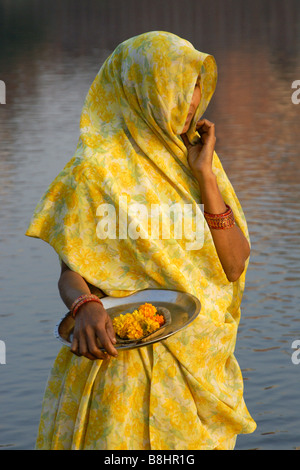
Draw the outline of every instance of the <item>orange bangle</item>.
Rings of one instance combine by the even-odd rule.
[[[80,296],[79,296],[73,303],[70,310],[73,318],[75,318],[75,316],[80,307],[84,304],[92,301],[100,303],[103,307],[103,304],[101,300],[96,295],[92,294],[84,294]]]
[[[221,214],[211,214],[204,211],[204,216],[206,220],[209,227],[213,229],[228,229],[235,225],[235,221],[233,212],[229,205],[226,204],[227,211]]]

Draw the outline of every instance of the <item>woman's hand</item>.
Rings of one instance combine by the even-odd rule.
[[[79,356],[84,356],[91,360],[104,359],[110,355],[114,357],[118,355],[117,351],[113,346],[116,342],[115,335],[111,319],[103,306],[96,302],[88,302],[80,307],[75,317],[75,325],[71,350],[75,354]],[[99,347],[103,347],[106,351],[101,351]]]
[[[103,306],[97,302],[87,302],[80,307],[75,316],[75,324],[71,351],[78,356],[84,356],[92,360],[99,359],[106,359],[108,354],[115,357],[118,355],[117,350],[113,346],[116,342],[115,334],[113,328],[111,319]],[[74,301],[80,296],[84,294],[90,294],[91,292],[85,279],[79,274],[73,271],[62,261],[61,270],[61,274],[58,282],[58,286],[61,297],[67,307],[70,309]],[[100,350],[101,345],[106,351]]]
[[[188,152],[188,162],[195,177],[197,178],[207,173],[212,172],[212,167],[213,155],[215,147],[216,140],[215,133],[215,128],[214,124],[206,119],[202,119],[196,123],[196,129],[199,134],[201,138],[201,142],[195,145],[191,145],[188,140],[186,134],[182,134],[182,138],[187,148]]]

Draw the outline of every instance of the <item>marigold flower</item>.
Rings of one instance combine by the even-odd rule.
[[[148,317],[153,318],[155,315],[157,311],[156,307],[149,303],[145,303],[145,304],[139,307],[139,311],[145,316],[143,317]]]
[[[159,324],[160,326],[164,324],[165,323],[165,319],[164,319],[163,315],[158,315],[158,313],[155,317],[155,319]]]
[[[156,307],[149,303],[145,303],[131,313],[121,314],[120,316],[113,318],[113,326],[117,335],[124,339],[139,339],[145,336],[158,330],[165,322],[163,315],[158,315]]]

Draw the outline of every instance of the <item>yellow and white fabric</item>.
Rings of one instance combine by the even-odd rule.
[[[146,288],[176,289],[193,294],[202,302],[200,315],[186,328],[168,339],[143,348],[120,352],[118,358],[94,361],[73,355],[66,346],[62,347],[51,371],[45,394],[37,443],[37,449],[129,449],[140,450],[233,449],[237,434],[254,432],[256,425],[247,410],[243,397],[243,378],[234,353],[246,272],[235,282],[228,282],[218,258],[209,228],[203,217],[202,226],[203,244],[197,249],[188,249],[189,237],[151,237],[151,213],[128,211],[136,202],[148,210],[152,203],[166,208],[176,203],[190,205],[195,212],[201,201],[199,186],[189,167],[186,148],[180,136],[186,120],[197,77],[201,77],[202,98],[188,133],[191,143],[197,138],[195,123],[203,114],[214,92],[217,79],[217,68],[213,56],[199,52],[187,41],[167,32],[153,31],[132,38],[120,44],[104,63],[91,86],[85,101],[80,122],[80,135],[75,155],[55,179],[38,204],[26,234],[48,242],[69,267],[109,296],[123,297]],[[237,224],[250,242],[243,210],[216,153],[214,153],[213,168],[224,201],[231,206]],[[116,219],[116,237],[103,238],[103,207],[115,207]],[[128,214],[128,232],[119,237],[120,214]],[[172,225],[172,214],[164,209],[163,218]]]

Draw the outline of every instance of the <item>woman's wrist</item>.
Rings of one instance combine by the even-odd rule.
[[[96,295],[92,294],[83,294],[76,298],[71,307],[70,310],[73,317],[73,319],[76,315],[79,309],[81,309],[83,306],[84,305],[91,302],[95,302],[100,304],[103,306],[102,302],[101,301]]]
[[[89,318],[92,317],[99,317],[99,314],[106,313],[105,309],[102,304],[95,302],[88,302],[86,303],[81,305],[76,314],[75,319],[75,323],[78,319],[80,323],[81,322],[83,321],[83,317],[85,322],[89,322]]]
[[[199,169],[198,169],[196,173],[196,178],[199,184],[203,184],[205,182],[212,182],[216,181],[216,176],[211,167],[209,168],[205,168],[207,167]]]
[[[62,299],[66,306],[70,311],[74,302],[79,296],[84,295],[91,294],[90,290],[86,282],[81,275],[73,271],[66,267],[61,274],[58,283],[59,292]]]

